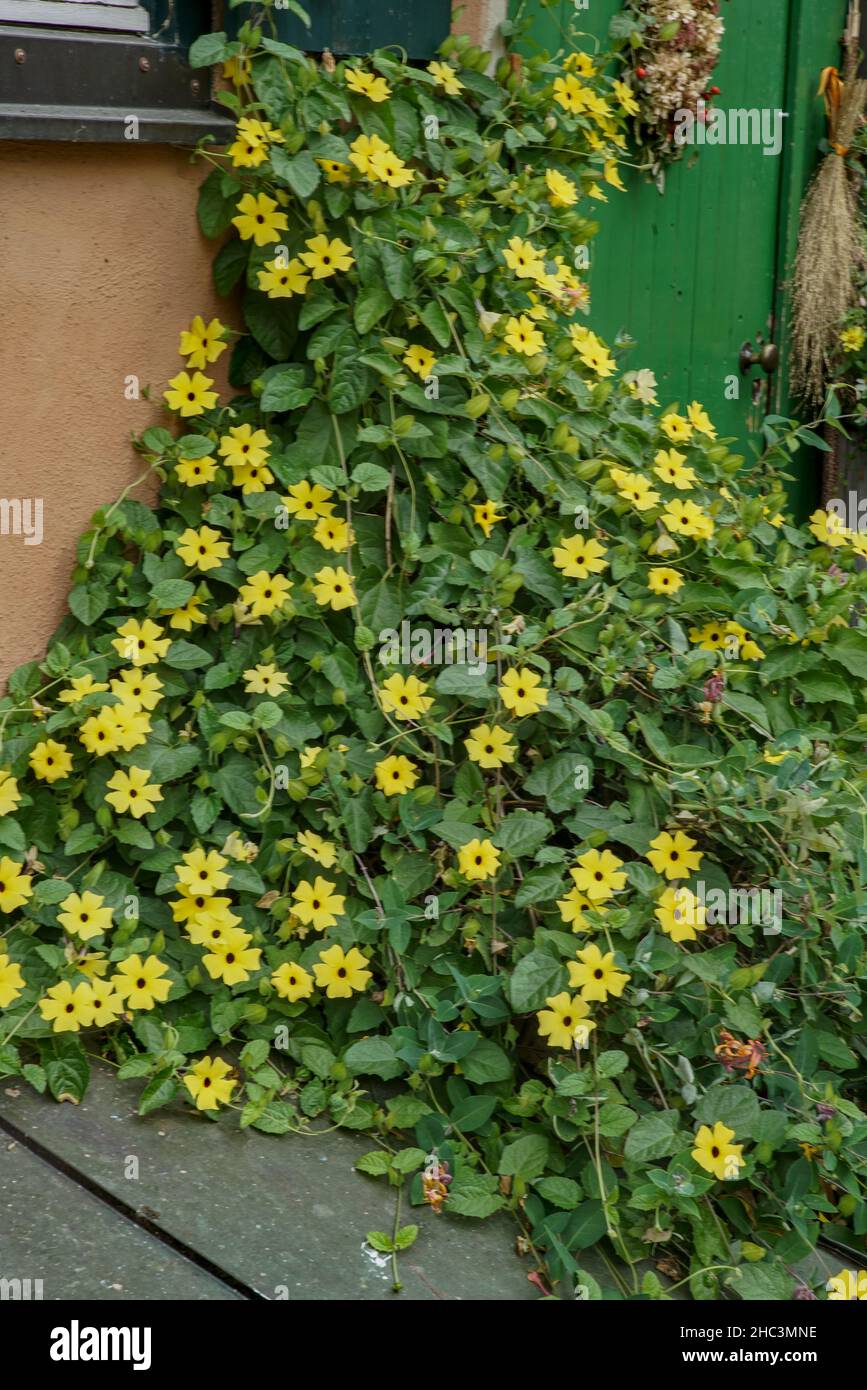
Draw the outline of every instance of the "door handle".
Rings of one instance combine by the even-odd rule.
[[[749,372],[753,366],[759,365],[766,375],[771,375],[777,368],[779,364],[779,347],[773,343],[765,344],[755,352],[750,341],[742,343],[739,354],[739,369],[742,375]]]

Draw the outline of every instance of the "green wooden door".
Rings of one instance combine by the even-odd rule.
[[[724,110],[750,109],[786,111],[781,154],[766,155],[761,144],[729,144],[703,148],[694,161],[692,150],[668,170],[664,195],[638,173],[624,174],[627,194],[608,188],[609,204],[593,206],[601,229],[591,248],[592,327],[611,341],[622,331],[637,341],[627,360],[629,368],[648,367],[657,374],[660,403],[702,401],[722,435],[736,437],[744,449],[756,439],[763,414],[791,410],[787,396],[784,287],[794,250],[798,208],[823,130],[822,102],[815,95],[821,66],[839,61],[839,41],[845,20],[846,0],[727,0],[720,9],[726,26],[720,61],[712,81],[722,89],[715,105]],[[512,12],[532,19],[525,45],[557,51],[576,9],[571,0],[545,5],[536,0],[519,1]],[[619,0],[590,0],[589,7],[576,15],[588,37],[581,46],[605,48],[610,17],[621,8]],[[781,368],[769,379],[756,367],[745,377],[739,373],[739,349],[747,339],[756,347],[773,340],[781,348]],[[812,502],[815,468],[806,458],[793,500],[801,511]]]

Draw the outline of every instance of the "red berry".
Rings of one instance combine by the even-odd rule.
[[[647,69],[643,67],[636,67],[636,74],[639,79],[643,79],[646,77]]]
[[[715,85],[710,88],[710,95],[716,96],[721,94],[721,89]]]

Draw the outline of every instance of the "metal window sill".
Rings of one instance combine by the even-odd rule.
[[[0,140],[23,140],[86,143],[151,144],[157,143],[194,144],[205,135],[213,135],[219,143],[229,142],[235,128],[231,121],[215,113],[199,109],[162,109],[149,111],[106,106],[68,106],[33,104],[23,105],[0,103]],[[130,137],[129,116],[135,116],[138,124],[137,137]]]

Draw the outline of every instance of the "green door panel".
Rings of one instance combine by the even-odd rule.
[[[328,47],[337,56],[368,53],[377,48],[395,45],[405,49],[409,59],[433,58],[440,43],[449,33],[451,13],[450,0],[299,0],[311,19],[310,28],[287,10],[274,7],[272,11],[279,39],[307,51],[319,52]],[[250,16],[256,7],[243,5],[238,8],[242,19]]]

